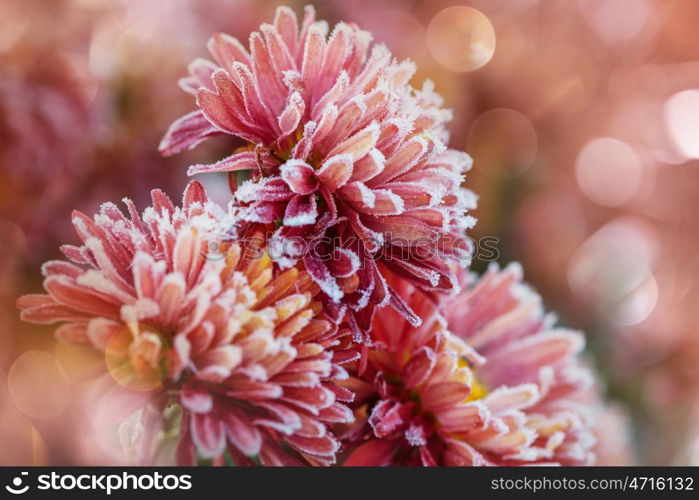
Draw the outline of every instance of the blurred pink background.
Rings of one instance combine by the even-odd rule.
[[[692,0],[477,0],[469,1],[316,0],[319,18],[356,22],[400,57],[417,61],[417,84],[430,77],[453,111],[452,146],[470,152],[476,163],[466,182],[480,196],[475,237],[497,236],[501,262],[521,261],[527,278],[566,325],[587,332],[590,362],[600,371],[603,388],[616,405],[599,450],[605,464],[699,464],[699,253],[699,223],[694,215],[699,205],[699,3]],[[73,208],[93,214],[101,202],[130,197],[141,207],[151,188],[160,187],[176,198],[187,182],[186,165],[218,159],[229,145],[224,139],[175,158],[161,159],[156,146],[170,122],[193,106],[175,83],[193,57],[206,57],[205,42],[213,31],[225,31],[243,40],[282,3],[300,11],[305,3],[239,0],[4,0],[0,5],[0,331],[0,464],[107,464],[128,462],[129,427],[109,425],[110,403],[99,397],[99,358],[86,349],[55,343],[50,328],[20,324],[14,302],[18,295],[41,290],[40,263],[58,256],[59,243],[76,243],[69,220]],[[216,199],[227,199],[226,177],[207,176],[200,179]],[[609,444],[624,439],[628,422],[634,449],[622,453]],[[483,270],[487,263],[476,261],[473,269]]]

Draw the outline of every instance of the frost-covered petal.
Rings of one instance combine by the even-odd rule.
[[[316,190],[318,181],[316,174],[313,168],[302,160],[289,160],[280,167],[281,177],[293,192],[302,195],[308,195]]]

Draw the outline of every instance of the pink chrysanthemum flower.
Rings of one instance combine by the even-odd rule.
[[[318,288],[303,271],[293,268],[280,273],[264,249],[264,240],[254,235],[249,241],[221,241],[221,227],[231,227],[228,213],[210,201],[199,183],[192,183],[186,190],[182,207],[177,207],[158,189],[152,192],[153,203],[140,217],[130,199],[124,200],[131,217],[127,217],[113,204],[107,202],[93,219],[75,211],[72,221],[83,245],[65,245],[61,249],[70,261],[50,261],[43,266],[45,295],[28,295],[17,300],[24,320],[36,323],[63,323],[55,332],[63,341],[90,344],[104,353],[108,371],[119,384],[136,393],[149,393],[150,404],[159,411],[174,402],[183,407],[178,455],[179,463],[193,463],[197,455],[212,459],[222,456],[226,449],[237,463],[248,464],[258,455],[263,464],[308,463],[331,464],[339,446],[326,424],[352,421],[352,413],[344,404],[353,395],[333,382],[348,375],[339,363],[352,359],[353,353],[340,348],[344,341],[332,323],[318,317],[321,303],[312,301]],[[208,254],[215,245],[218,252]]]
[[[407,285],[399,289],[411,299],[410,304],[424,319],[422,327],[414,328],[391,311],[374,324],[375,347],[369,351],[366,371],[345,383],[357,392],[356,411],[357,422],[343,430],[344,438],[356,444],[345,461],[345,465],[394,464],[419,465],[466,465],[587,464],[592,462],[593,429],[586,405],[591,377],[575,357],[583,349],[584,339],[579,333],[552,328],[552,318],[543,313],[540,298],[522,283],[520,267],[510,266],[504,270],[491,269],[480,281],[446,304],[443,317],[429,299]]]
[[[377,262],[428,291],[451,291],[457,286],[451,263],[468,260],[472,249],[464,234],[475,220],[465,212],[475,206],[475,195],[460,187],[471,160],[465,153],[447,148],[444,123],[452,117],[428,81],[420,91],[408,84],[416,69],[411,61],[397,62],[383,44],[371,47],[371,35],[351,24],[339,23],[327,37],[327,22],[315,21],[313,8],[308,7],[300,27],[292,10],[280,6],[272,24],[265,24],[250,36],[249,50],[229,35],[216,34],[208,44],[215,62],[197,59],[190,66],[190,76],[180,81],[183,89],[195,95],[199,109],[178,119],[171,127],[161,143],[161,152],[170,155],[192,147],[213,135],[230,134],[249,144],[216,164],[191,167],[189,173],[252,170],[250,179],[235,189],[234,199],[242,207],[241,216],[252,224],[278,224],[270,243],[275,261],[290,267],[300,260],[325,294],[326,314],[338,321],[347,313],[356,339],[370,327],[375,308],[391,303],[416,325],[419,321],[389,288]]]

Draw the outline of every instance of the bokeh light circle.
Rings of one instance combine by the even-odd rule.
[[[71,387],[59,367],[54,356],[50,353],[42,351],[28,351],[15,360],[8,374],[8,384],[10,395],[17,408],[28,417],[44,420],[52,419],[60,415],[68,406],[71,400]]]
[[[538,138],[535,128],[527,117],[511,109],[497,108],[486,112],[479,116],[469,130],[467,149],[473,158],[475,167],[491,176],[501,178],[511,178],[523,174],[535,161],[538,150]]]
[[[659,290],[657,282],[653,275],[650,273],[645,281],[625,298],[617,308],[612,321],[617,325],[624,326],[633,326],[641,323],[649,317],[654,310],[658,302]]]
[[[622,205],[632,198],[640,186],[642,173],[640,159],[634,150],[626,143],[614,138],[604,137],[590,141],[579,153],[576,164],[576,175],[579,186],[585,195],[591,200],[599,205],[611,207]]]
[[[633,217],[619,217],[604,225],[577,248],[568,263],[568,282],[571,290],[579,296],[587,299],[605,315],[616,314],[620,305],[629,300],[635,292],[647,293],[647,300],[641,300],[646,315],[641,314],[634,304],[629,305],[631,314],[621,323],[630,323],[639,322],[649,314],[655,306],[657,295],[652,289],[656,283],[649,281],[657,257],[658,247],[657,234],[641,220]]]
[[[475,70],[487,64],[493,56],[495,50],[496,40],[495,31],[489,19],[481,12],[471,7],[457,6],[444,9],[432,18],[427,29],[427,42],[430,52],[436,61],[447,69],[456,72],[466,72]]]
[[[647,23],[652,14],[651,4],[649,0],[578,0],[578,7],[591,28],[603,39],[610,42],[622,42],[630,40],[640,34]]]
[[[677,152],[687,159],[699,158],[699,89],[691,89],[676,93],[668,99],[665,105],[664,114],[666,128],[670,137],[673,142]]]

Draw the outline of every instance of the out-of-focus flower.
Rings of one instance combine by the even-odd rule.
[[[354,25],[339,23],[328,38],[326,22],[316,22],[314,10],[308,6],[301,27],[291,9],[280,7],[272,24],[265,24],[251,35],[249,52],[237,39],[218,33],[210,40],[209,49],[216,62],[197,59],[190,66],[190,76],[180,81],[184,90],[195,95],[199,109],[175,121],[161,143],[161,151],[168,155],[191,148],[210,137],[223,134],[234,135],[248,144],[216,164],[192,166],[188,173],[253,171],[249,180],[235,188],[234,197],[241,208],[241,217],[251,224],[278,225],[270,239],[274,259],[286,268],[300,260],[324,293],[327,315],[339,322],[347,312],[355,339],[361,340],[371,324],[375,307],[392,304],[416,326],[419,321],[387,284],[377,262],[426,290],[444,292],[458,287],[450,264],[468,259],[472,249],[464,234],[475,220],[465,213],[475,206],[475,197],[460,186],[471,161],[467,154],[445,147],[448,136],[443,124],[451,118],[429,81],[418,91],[408,83],[416,69],[411,61],[396,62],[383,44],[370,48],[371,36]]]
[[[145,462],[153,449],[153,427],[172,402],[182,406],[180,438],[177,453],[179,463],[193,463],[197,457],[214,458],[222,456],[226,449],[237,463],[250,463],[256,455],[264,464],[299,463],[331,464],[339,446],[325,424],[352,421],[352,415],[342,402],[351,399],[351,393],[332,382],[347,375],[339,363],[351,359],[353,353],[342,351],[337,327],[317,317],[321,305],[312,300],[318,289],[304,272],[294,268],[278,273],[264,247],[264,240],[255,235],[248,241],[221,241],[221,227],[230,227],[229,213],[210,201],[199,183],[189,184],[181,207],[176,207],[161,190],[152,192],[153,203],[140,217],[131,201],[125,198],[129,219],[113,204],[107,202],[93,219],[75,211],[72,221],[83,245],[65,245],[60,249],[70,261],[49,261],[43,267],[45,295],[28,295],[17,300],[24,320],[36,323],[63,322],[55,334],[64,341],[89,344],[103,352],[110,375],[137,400],[149,401],[150,412],[143,412],[148,424],[141,440]],[[295,451],[282,452],[282,442]]]
[[[85,35],[85,27],[60,10],[67,7],[63,1],[43,6],[46,12],[31,17],[30,12],[40,6],[37,1],[22,2],[10,0],[0,7],[0,14],[8,23],[0,40],[0,67],[2,71],[0,82],[0,140],[3,146],[0,152],[0,173],[3,177],[3,183],[11,182],[6,195],[11,195],[11,189],[30,189],[25,185],[50,180],[56,182],[59,173],[75,172],[79,167],[74,162],[81,145],[90,134],[94,124],[90,109],[96,88],[95,78],[91,75],[84,59],[71,50],[81,45],[78,40]],[[63,32],[54,33],[54,44],[40,43],[50,36],[45,30],[49,18],[56,23],[56,15],[75,32],[70,37]]]
[[[19,224],[31,243],[28,254],[37,251],[32,237],[40,233],[47,240],[46,234],[55,231],[54,225],[47,221],[50,217],[30,217],[28,207],[41,212],[48,212],[58,207],[73,188],[70,180],[85,171],[91,170],[91,166],[79,161],[85,143],[94,140],[94,122],[91,109],[96,83],[90,74],[84,59],[69,49],[66,43],[44,44],[27,42],[41,22],[36,19],[28,20],[32,2],[9,1],[0,6],[0,15],[8,29],[4,29],[0,41],[0,142],[0,215]],[[52,20],[78,36],[79,28],[69,24],[62,17]]]
[[[348,382],[357,392],[356,410],[357,422],[346,431],[348,438],[355,440],[368,439],[350,453],[345,463],[351,465],[388,463],[434,465],[517,465],[552,463],[568,465],[593,463],[593,417],[586,408],[586,395],[592,380],[590,372],[581,365],[576,355],[583,349],[584,339],[580,333],[554,328],[552,317],[543,313],[540,298],[521,282],[521,272],[519,266],[512,265],[501,271],[493,268],[476,284],[467,279],[468,291],[446,302],[443,317],[432,302],[407,284],[396,288],[411,298],[410,305],[425,318],[421,327],[415,329],[393,313],[384,313],[374,326],[376,347],[369,352],[366,370]]]
[[[73,163],[81,141],[89,131],[89,102],[86,89],[86,82],[80,80],[88,76],[81,74],[78,62],[69,58],[67,54],[30,54],[39,58],[39,63],[34,59],[29,63],[27,51],[16,50],[12,52],[0,52],[0,64],[4,70],[0,86],[0,133],[4,146],[0,154],[0,166],[3,173],[14,180],[19,176],[35,182],[55,175],[77,168]],[[21,91],[23,99],[17,98]]]

